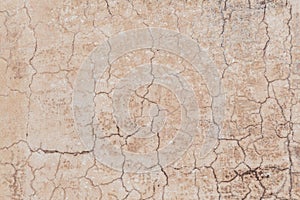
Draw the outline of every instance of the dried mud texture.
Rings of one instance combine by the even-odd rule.
[[[101,199],[105,200],[116,199],[231,199],[300,199],[300,5],[298,0],[259,0],[183,1],[130,0],[126,1],[96,0],[79,1],[1,0],[0,5],[0,184],[0,199]],[[131,51],[119,57],[114,62],[106,61],[110,65],[92,89],[94,110],[91,133],[83,139],[77,131],[73,102],[76,81],[81,65],[96,47],[121,32],[152,27],[168,29],[193,39],[206,52],[222,83],[222,88],[225,95],[224,113],[213,112],[213,105],[216,97],[209,88],[207,80],[182,56],[154,48]],[[163,66],[174,71],[172,77],[183,77],[193,91],[200,116],[198,132],[189,132],[193,137],[192,143],[181,157],[165,166],[157,153],[157,170],[140,173],[126,172],[125,151],[140,155],[147,152],[157,152],[161,148],[168,146],[180,128],[182,117],[182,103],[170,88],[152,82],[136,89],[131,96],[127,106],[134,123],[142,127],[150,124],[152,135],[148,137],[131,137],[116,122],[114,115],[118,110],[113,105],[113,95],[119,83],[127,74],[142,65],[152,65],[147,74],[154,77],[153,66]],[[98,156],[99,144],[103,139],[122,151],[121,160],[112,159],[112,162],[120,162],[121,170],[104,164]],[[205,134],[210,128],[211,122],[218,126],[218,134],[212,148],[204,155],[201,149],[208,139]],[[120,46],[115,45],[109,48],[121,49],[127,41],[120,41]]]

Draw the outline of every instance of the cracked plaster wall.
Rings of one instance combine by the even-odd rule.
[[[2,0],[0,4],[0,178],[0,199],[188,199],[300,199],[300,27],[300,2],[296,0],[281,0],[163,1],[145,1],[135,0],[121,1],[99,0],[77,1]],[[178,160],[153,172],[141,173],[128,173],[123,170],[116,170],[103,164],[97,159],[95,147],[96,140],[102,140],[97,134],[91,141],[92,145],[84,145],[76,130],[72,104],[76,79],[81,65],[96,47],[118,33],[128,30],[150,27],[158,27],[173,30],[191,38],[207,51],[207,55],[213,62],[226,94],[224,118],[219,126],[220,130],[215,147],[204,156],[199,154],[205,140],[203,133],[209,129],[208,121],[215,117],[212,108],[213,98],[203,77],[195,72],[191,64],[179,56],[163,50],[142,49],[127,53],[118,58],[104,73],[101,81],[94,88],[95,114],[93,118],[97,119],[97,128],[103,131],[111,143],[125,150],[140,153],[155,151],[161,146],[167,145],[179,128],[180,120],[180,103],[169,89],[152,83],[136,90],[128,105],[135,123],[142,125],[156,118],[147,116],[153,111],[153,105],[160,104],[165,108],[168,118],[158,136],[148,140],[126,137],[114,120],[111,100],[116,84],[132,68],[147,63],[163,65],[172,68],[185,78],[193,87],[201,115],[200,130],[194,136],[192,144]]]

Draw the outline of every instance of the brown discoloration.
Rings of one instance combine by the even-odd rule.
[[[300,199],[300,63],[300,8],[298,0],[275,0],[169,1],[145,1],[139,0],[118,2],[107,0],[71,1],[3,0],[0,6],[0,178],[0,199],[220,199]],[[226,94],[224,121],[218,125],[221,130],[214,148],[205,156],[201,155],[206,133],[210,130],[212,119],[217,117],[212,110],[213,98],[203,76],[184,58],[164,50],[140,49],[126,53],[117,59],[95,84],[95,98],[94,135],[85,135],[91,139],[91,146],[84,146],[77,133],[72,104],[73,98],[72,94],[81,64],[95,47],[118,32],[147,27],[157,27],[171,29],[194,39],[214,63]],[[192,145],[180,159],[154,172],[139,174],[117,171],[97,161],[94,150],[96,140],[106,139],[119,149],[140,154],[150,151],[154,152],[168,144],[180,127],[182,111],[180,101],[170,89],[156,84],[140,87],[131,95],[128,107],[133,121],[141,127],[155,120],[155,107],[160,104],[165,110],[165,122],[155,124],[164,126],[151,139],[128,137],[115,121],[112,97],[116,84],[132,70],[145,63],[158,64],[174,70],[174,76],[182,76],[189,83],[195,94],[200,113],[199,132],[195,133]],[[100,130],[104,135],[97,135]]]

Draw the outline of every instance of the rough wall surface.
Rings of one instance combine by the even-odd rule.
[[[300,0],[262,0],[178,1],[134,0],[122,1],[100,0],[75,1],[17,0],[1,0],[0,6],[0,199],[104,199],[171,199],[300,199]]]

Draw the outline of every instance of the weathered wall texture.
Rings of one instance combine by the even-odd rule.
[[[151,1],[133,0],[124,1],[98,0],[53,1],[39,0],[0,0],[0,199],[104,199],[171,199],[300,199],[300,2],[296,0],[247,0]]]

